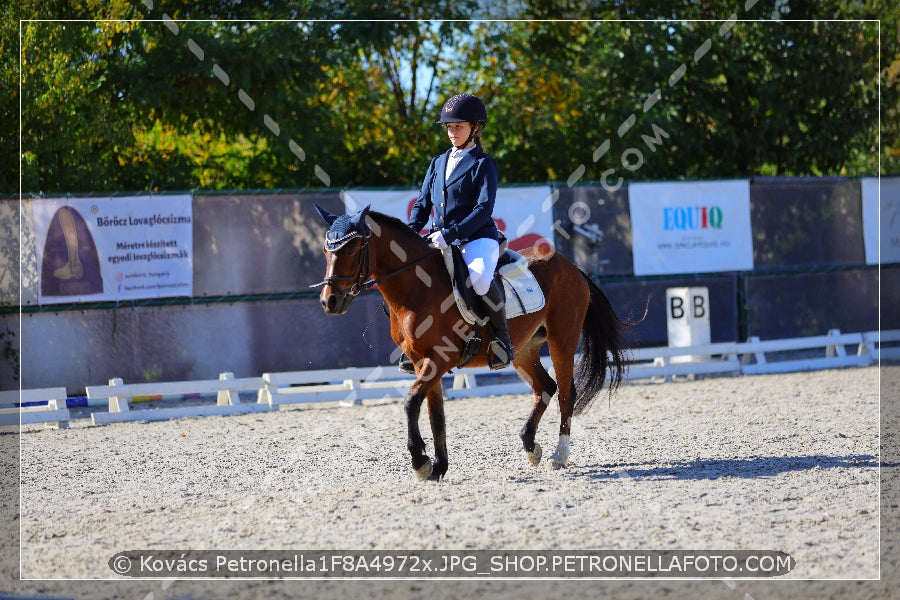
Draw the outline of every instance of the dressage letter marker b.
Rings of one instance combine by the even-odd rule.
[[[668,343],[670,347],[688,347],[707,344],[711,342],[709,310],[709,298],[708,287],[681,287],[667,289],[666,295]],[[680,356],[673,357],[671,363],[701,360],[701,356]]]

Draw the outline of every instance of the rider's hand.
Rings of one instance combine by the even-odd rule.
[[[444,239],[442,232],[439,230],[434,232],[427,236],[428,244],[432,247],[440,250],[444,250],[448,248],[448,245]]]

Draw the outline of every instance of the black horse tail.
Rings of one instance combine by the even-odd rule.
[[[590,301],[582,329],[582,348],[581,357],[575,367],[575,379],[576,397],[572,415],[578,415],[587,409],[602,388],[609,371],[609,390],[610,398],[620,385],[626,372],[629,346],[625,339],[629,329],[643,320],[648,312],[636,323],[625,322],[619,319],[606,296],[587,274],[582,273],[590,288]]]

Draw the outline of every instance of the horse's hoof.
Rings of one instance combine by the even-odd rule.
[[[553,470],[558,470],[567,467],[567,460],[555,454],[551,458],[549,462],[550,468]]]
[[[538,466],[542,458],[542,448],[538,443],[534,443],[534,448],[532,452],[526,452],[527,457],[533,466]]]
[[[433,470],[433,462],[429,459],[419,467],[415,469],[415,473],[419,481],[427,481],[432,474]]]

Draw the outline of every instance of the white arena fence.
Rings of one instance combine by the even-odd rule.
[[[91,411],[94,425],[130,421],[153,421],[189,417],[241,414],[277,410],[284,405],[335,401],[345,406],[361,406],[364,400],[402,399],[415,377],[399,372],[395,365],[374,367],[270,373],[257,377],[235,379],[230,372],[223,372],[215,380],[126,384],[119,378],[111,379],[107,386],[88,386],[87,405],[108,409]],[[634,380],[651,378],[664,381],[679,376],[713,375],[753,375],[863,366],[900,358],[900,330],[845,333],[831,329],[827,335],[767,341],[751,338],[746,342],[715,343],[697,346],[640,348],[632,351],[626,379]],[[51,427],[66,428],[71,417],[65,387],[0,392],[0,425],[44,423]],[[446,399],[507,394],[529,393],[530,389],[510,368],[494,372],[486,368],[459,370],[445,377],[444,388]],[[131,404],[149,399],[167,399],[204,398],[213,395],[216,403],[186,403],[182,406],[150,409],[132,409]],[[241,402],[240,392],[256,394],[256,402]],[[549,356],[542,360],[553,375]]]

